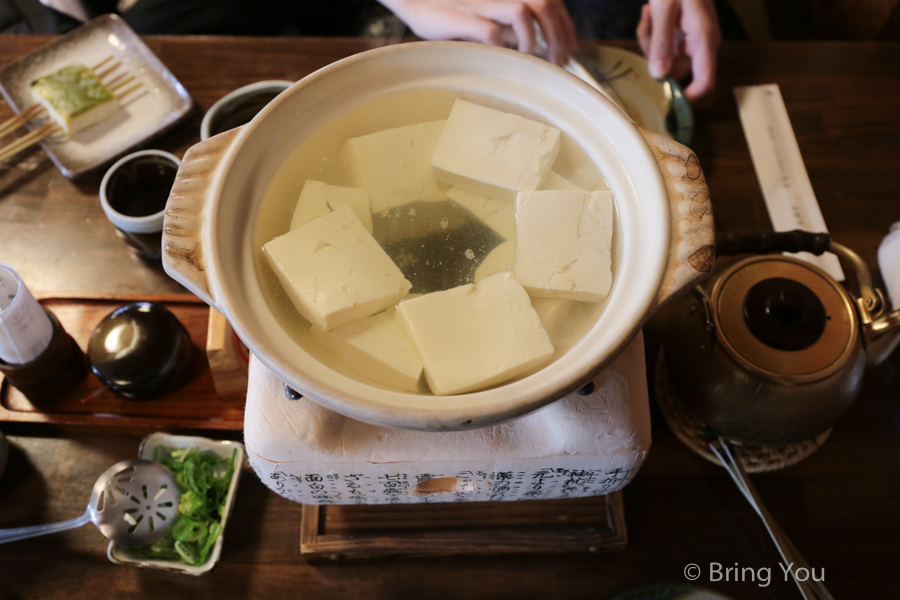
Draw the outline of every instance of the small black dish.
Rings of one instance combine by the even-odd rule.
[[[170,311],[161,305],[147,302],[138,302],[121,307],[106,316],[96,327],[90,337],[87,353],[94,373],[111,391],[128,400],[141,401],[150,400],[164,393],[179,381],[190,361],[191,353],[191,341],[186,329]]]

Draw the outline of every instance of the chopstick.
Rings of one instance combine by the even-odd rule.
[[[805,581],[799,580],[796,575],[796,571],[802,568],[811,574],[812,570],[793,544],[768,511],[751,481],[739,459],[732,454],[727,443],[719,435],[707,440],[707,448],[716,455],[741,492],[757,513],[762,520],[769,534],[776,546],[782,558],[789,567],[791,574],[805,600],[835,600],[822,583],[811,577]]]

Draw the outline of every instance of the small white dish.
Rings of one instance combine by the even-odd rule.
[[[216,441],[201,437],[172,435],[163,433],[153,433],[142,440],[138,453],[139,458],[152,460],[156,446],[176,449],[197,448],[202,451],[211,451],[223,458],[230,458],[235,450],[235,471],[226,498],[222,533],[216,541],[206,563],[200,566],[193,566],[174,560],[165,560],[148,558],[136,552],[130,547],[109,542],[107,554],[109,559],[113,563],[175,571],[197,576],[210,571],[217,562],[221,554],[227,524],[233,505],[241,470],[245,457],[243,445],[233,441]]]
[[[112,161],[121,155],[170,129],[187,116],[194,104],[192,98],[181,84],[126,23],[116,15],[103,15],[34,51],[0,68],[0,91],[17,114],[34,103],[28,86],[33,80],[76,62],[90,66],[98,64],[110,56],[121,63],[114,74],[127,71],[143,84],[140,88],[124,97],[121,108],[109,118],[69,136],[57,133],[40,143],[50,158],[66,177],[75,178]],[[48,118],[45,114],[32,121],[34,127],[42,125]]]
[[[200,132],[201,142],[212,136],[248,122],[252,117],[277,95],[291,86],[294,82],[283,80],[267,80],[246,85],[227,94],[210,107],[202,119]],[[223,128],[216,126],[218,120],[227,118],[229,113],[233,111],[252,111],[255,110],[246,121],[234,123],[231,127]]]

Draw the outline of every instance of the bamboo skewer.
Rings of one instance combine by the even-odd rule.
[[[127,95],[136,90],[142,87],[142,82],[139,81],[121,93],[117,95],[117,98],[121,100],[123,98]]]
[[[134,75],[130,75],[123,80],[117,83],[113,86],[109,87],[110,92],[114,94],[125,85],[136,79]],[[116,81],[120,78],[116,78],[116,79],[109,83],[111,84]]]
[[[43,106],[39,104],[35,104],[30,106],[20,113],[0,124],[0,138],[15,130],[38,115],[45,110]]]
[[[40,127],[12,143],[0,149],[0,161],[4,160],[14,155],[32,145],[39,142],[57,131],[60,127],[54,122],[50,122]]]
[[[93,67],[92,70],[96,71],[109,61],[113,60],[114,56],[110,55],[102,61]]]
[[[92,69],[95,73],[98,79],[101,79],[122,65],[119,61],[117,61],[111,65],[103,71],[99,73],[96,69]]]

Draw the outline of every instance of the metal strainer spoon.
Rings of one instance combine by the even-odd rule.
[[[171,471],[157,462],[145,460],[128,460],[116,464],[103,473],[94,484],[87,510],[82,516],[71,520],[50,524],[0,530],[0,543],[9,542],[72,529],[92,521],[106,537],[118,544],[133,546],[151,544],[161,539],[176,521],[181,492]]]

